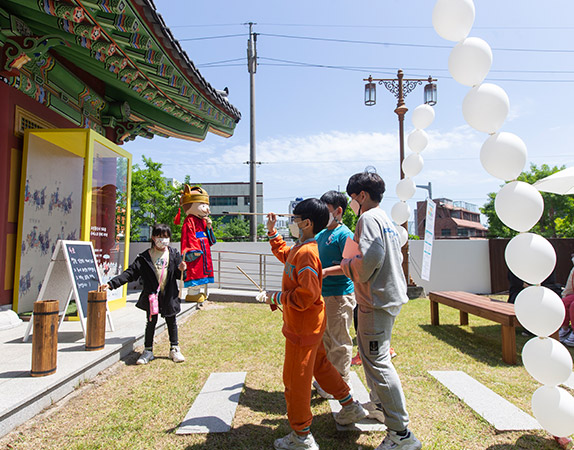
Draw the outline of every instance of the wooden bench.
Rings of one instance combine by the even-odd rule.
[[[431,321],[431,325],[439,325],[439,314],[438,303],[460,310],[460,325],[468,325],[468,314],[472,314],[501,324],[502,328],[502,360],[508,364],[515,365],[517,361],[515,328],[519,323],[515,315],[514,304],[495,300],[474,294],[458,291],[429,292]]]

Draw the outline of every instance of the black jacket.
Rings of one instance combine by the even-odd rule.
[[[132,264],[121,274],[108,281],[108,284],[111,289],[115,289],[129,282],[136,281],[141,278],[143,282],[143,289],[136,305],[140,309],[145,310],[149,315],[149,295],[156,292],[158,288],[158,281],[154,265],[150,256],[150,252],[147,250],[138,255]],[[181,276],[181,271],[177,268],[182,261],[181,253],[169,246],[169,262],[165,287],[159,294],[159,311],[162,317],[167,317],[174,316],[181,311],[177,281]]]

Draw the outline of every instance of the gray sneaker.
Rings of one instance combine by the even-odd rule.
[[[147,364],[152,360],[154,359],[153,351],[145,349],[135,364],[139,365],[143,365]]]
[[[385,421],[385,417],[382,408],[378,407],[376,403],[370,402],[368,402],[362,405],[367,412],[367,418],[370,419],[379,421],[380,423],[384,423]]]
[[[175,346],[171,348],[170,353],[169,355],[172,360],[177,363],[184,362],[185,358],[181,352],[179,346]]]
[[[358,401],[353,401],[352,403],[343,407],[335,416],[335,420],[338,424],[343,425],[348,425],[359,421],[366,417],[367,417],[367,412]]]
[[[570,328],[564,329],[561,327],[559,330],[559,341],[563,343],[565,339],[569,337],[570,336],[572,332],[571,332]]]
[[[421,443],[414,435],[410,430],[407,430],[407,434],[404,436],[399,436],[395,431],[389,430],[387,435],[383,441],[375,450],[419,450],[423,447]]]
[[[285,436],[274,441],[274,448],[277,450],[319,450],[319,447],[313,437],[311,433],[308,434],[304,437],[299,436],[293,431]]]
[[[574,347],[574,332],[571,332],[565,339],[561,341],[562,344],[569,347]]]

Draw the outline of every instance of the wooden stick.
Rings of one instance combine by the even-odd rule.
[[[267,213],[262,213],[242,212],[232,212],[224,211],[220,214],[227,215],[260,215],[265,216],[269,214]],[[274,214],[277,216],[289,217],[294,216],[294,214],[278,213]]]
[[[238,266],[235,267],[250,281],[257,287],[260,292],[264,291],[263,290],[249,275]]]
[[[182,298],[182,294],[184,287],[184,271],[181,271],[180,282],[181,282],[179,288],[178,296],[181,300]]]

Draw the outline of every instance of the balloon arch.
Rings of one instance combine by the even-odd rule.
[[[550,275],[556,265],[556,255],[550,243],[542,236],[528,232],[538,221],[543,213],[544,203],[540,192],[530,184],[515,179],[523,170],[527,157],[526,145],[519,137],[511,133],[499,131],[509,113],[509,99],[505,91],[497,85],[483,82],[492,65],[492,52],[488,43],[478,37],[468,37],[474,22],[475,8],[473,0],[438,0],[433,8],[432,21],[435,31],[443,38],[456,43],[450,54],[448,62],[449,72],[456,81],[471,88],[461,103],[463,115],[467,123],[476,130],[489,134],[480,151],[480,161],[489,174],[508,183],[501,188],[495,199],[495,211],[505,225],[519,232],[508,244],[505,251],[505,259],[510,270],[521,279],[532,285],[520,292],[515,303],[516,315],[521,324],[537,336],[527,342],[522,351],[522,357],[525,368],[532,377],[543,385],[534,392],[531,403],[533,413],[540,425],[553,435],[563,437],[574,434],[574,397],[558,385],[565,383],[572,373],[572,357],[562,343],[548,337],[561,326],[565,315],[565,309],[559,295],[539,284]],[[422,129],[431,115],[425,107],[419,128],[409,135],[409,146],[416,152],[404,160],[403,171],[417,174],[423,165],[416,149],[426,146],[426,134]],[[397,185],[397,194],[410,191],[410,183]],[[403,213],[404,208],[398,204],[396,214]]]

